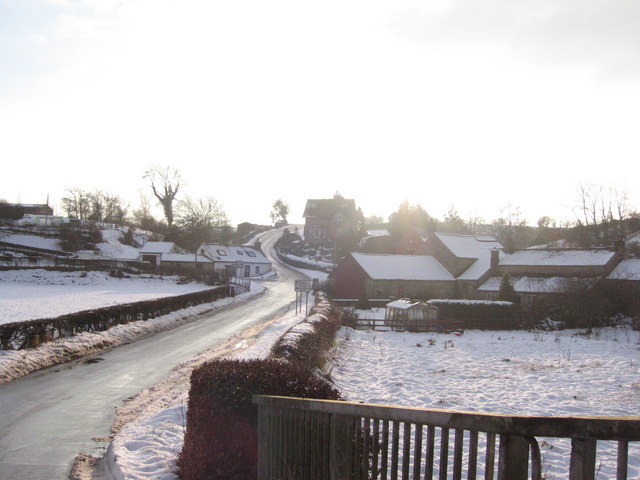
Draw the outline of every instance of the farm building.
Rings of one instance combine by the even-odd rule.
[[[453,276],[432,256],[399,255],[352,253],[344,259],[330,276],[335,298],[347,299],[359,299],[365,297],[369,299],[375,299],[413,297],[411,298],[449,297],[453,295],[455,287]]]

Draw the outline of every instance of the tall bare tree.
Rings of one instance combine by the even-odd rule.
[[[176,196],[182,183],[180,171],[174,168],[156,166],[146,171],[143,177],[149,181],[153,193],[162,207],[169,227],[170,229],[174,222],[174,211],[173,207]]]

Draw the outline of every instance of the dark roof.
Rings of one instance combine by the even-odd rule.
[[[351,215],[355,215],[356,213],[355,199],[346,199],[337,196],[331,199],[308,199],[303,216],[305,218],[322,218],[326,219],[330,218],[338,211]]]

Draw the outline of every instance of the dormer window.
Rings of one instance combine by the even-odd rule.
[[[243,251],[239,250],[237,251],[238,255],[243,255],[244,254]]]
[[[256,257],[256,256],[255,252],[251,251],[247,251],[247,255],[250,257]]]
[[[224,250],[218,249],[220,250],[217,250],[218,255],[223,256],[227,256],[227,254]]]

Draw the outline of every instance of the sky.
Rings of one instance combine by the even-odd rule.
[[[463,217],[498,218],[507,205],[515,206],[532,225],[544,214],[559,220],[573,220],[580,185],[597,184],[627,192],[631,205],[640,209],[638,181],[640,81],[640,2],[633,0],[376,0],[274,1],[161,0],[0,0],[0,198],[13,202],[58,204],[67,189],[101,190],[122,196],[135,209],[141,194],[152,193],[142,175],[155,165],[178,168],[184,180],[182,192],[195,198],[213,196],[222,204],[233,222],[269,223],[272,203],[281,198],[291,206],[290,222],[300,222],[307,198],[330,198],[337,192],[355,201],[365,214],[387,218],[404,200],[422,205],[431,215],[440,218],[452,207]]]

